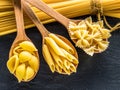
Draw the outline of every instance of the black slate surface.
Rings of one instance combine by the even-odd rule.
[[[16,33],[14,33],[0,37],[0,90],[46,90],[92,90],[120,90],[120,29],[112,33],[112,37],[109,39],[110,43],[109,47],[105,52],[98,54],[96,54],[92,57],[84,53],[81,49],[77,48],[76,48],[78,52],[79,58],[79,62],[80,62],[76,73],[69,76],[64,75],[60,75],[56,73],[52,74],[48,66],[44,60],[41,51],[41,47],[42,49],[41,43],[42,39],[40,34],[37,29],[38,28],[33,28],[26,30],[27,35],[29,36],[38,49],[39,50],[40,60],[40,68],[38,73],[34,79],[31,82],[27,83],[18,83],[16,78],[12,75],[9,72],[6,66],[6,63],[8,59],[8,56],[9,50],[14,39],[16,35]],[[54,23],[53,23],[45,25],[48,30],[54,33],[56,33],[62,35],[66,37],[70,40],[66,29],[60,24],[56,22]],[[120,21],[120,19],[108,18],[107,18],[110,24],[113,25],[118,22]],[[83,18],[85,17],[80,17]]]

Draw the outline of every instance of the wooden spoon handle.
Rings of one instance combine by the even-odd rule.
[[[21,3],[21,0],[13,0],[14,8],[16,21],[17,29],[17,33],[18,31],[17,36],[22,36],[20,37],[25,36],[24,25],[23,15]]]
[[[48,36],[48,31],[47,30],[43,25],[40,20],[35,14],[29,5],[29,3],[28,3],[23,0],[22,1],[23,8],[26,13],[33,22],[35,24],[42,35],[43,37]]]
[[[65,17],[61,14],[57,12],[53,9],[51,8],[41,0],[24,0],[30,3],[32,5],[41,10],[47,14],[54,18],[66,27],[68,27],[69,22],[70,20],[69,19]]]

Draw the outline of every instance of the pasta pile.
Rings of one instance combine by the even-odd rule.
[[[83,20],[77,24],[73,22],[70,22],[69,27],[69,31],[71,39],[75,42],[76,46],[81,48],[88,54],[92,56],[93,56],[94,53],[98,53],[102,52],[107,49],[108,45],[109,45],[108,38],[111,36],[110,31],[110,30],[104,28],[103,25],[103,21],[93,22],[92,23],[92,18],[90,17],[88,18],[84,20]]]
[[[92,9],[93,10],[91,3],[91,1],[97,1],[95,0],[42,0],[47,4],[63,15],[69,18],[71,18],[79,16],[91,14]],[[16,31],[16,27],[15,22],[14,13],[12,4],[12,0],[1,0],[0,3],[0,35],[3,35],[11,33]],[[109,16],[113,17],[120,18],[120,0],[101,0],[101,6],[103,10],[103,15],[105,16]],[[49,23],[54,21],[56,21],[44,13],[40,11],[33,7],[32,8],[36,13],[41,20],[43,24],[48,23]],[[34,24],[25,16],[24,15],[25,22],[25,26],[26,28],[30,28],[34,26]]]
[[[75,54],[75,51],[73,49],[57,36],[54,34],[50,33],[48,37],[45,37],[45,42],[43,46],[43,55],[46,61],[49,66],[51,71],[54,72],[56,71],[57,72],[60,74],[65,74],[69,75],[74,72],[76,72],[76,68],[77,68],[79,62],[77,58],[74,54]]]
[[[7,68],[9,69],[10,73],[15,75],[18,80],[18,82],[24,81],[28,81],[30,80],[34,77],[37,72],[39,68],[39,64],[38,57],[37,57],[35,52],[37,51],[36,47],[30,42],[28,41],[24,41],[20,43],[19,44],[19,45],[14,48],[13,53],[13,54],[9,59],[7,63]]]

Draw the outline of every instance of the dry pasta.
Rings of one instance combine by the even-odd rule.
[[[77,67],[79,62],[77,58],[77,57],[74,56],[75,51],[69,46],[68,45],[68,44],[63,41],[62,42],[62,38],[61,40],[57,35],[51,33],[47,36],[49,37],[45,37],[45,42],[43,46],[43,55],[52,72],[53,72],[53,69],[51,69],[51,66],[54,67],[54,71],[55,71],[61,74],[65,74],[69,75],[74,72],[76,72]],[[70,50],[71,48],[71,52]]]
[[[51,7],[53,8],[60,13],[69,18],[85,15],[91,14],[91,13],[93,10],[93,4],[99,4],[99,2],[95,2],[100,0],[42,0],[45,2]],[[16,31],[15,22],[14,14],[13,14],[14,12],[13,11],[12,0],[1,0],[0,7],[0,35],[3,35],[14,32]],[[119,15],[120,11],[119,7],[120,5],[120,0],[103,0],[100,2],[101,6],[101,7],[103,11],[103,15],[105,16],[109,16],[113,17],[120,18],[120,13]],[[43,13],[40,12],[42,11],[39,11],[33,7],[32,7],[35,12],[36,12],[39,17],[39,18],[43,19],[42,22],[45,23],[49,23],[55,21],[55,20]],[[34,25],[25,15],[25,20],[26,28],[30,28],[34,26]],[[92,3],[90,2],[93,1]],[[81,8],[83,9],[78,9]],[[4,27],[7,26],[6,28]]]
[[[18,82],[24,81],[28,81],[32,79],[37,72],[39,68],[39,62],[38,58],[36,54],[37,49],[36,48],[31,42],[27,41],[22,41],[24,42],[19,43],[19,45],[14,48],[12,53],[13,53],[12,55],[7,62],[7,67],[11,74],[14,74],[18,80]]]
[[[75,42],[76,46],[81,48],[88,54],[92,56],[93,56],[94,53],[98,53],[102,52],[107,49],[108,45],[109,45],[108,38],[111,36],[110,31],[110,30],[104,28],[103,25],[103,21],[93,22],[92,23],[92,18],[90,17],[88,18],[87,19],[82,21],[77,24],[72,22],[70,22],[69,27],[69,31],[71,39]]]
[[[63,41],[57,37],[57,36],[53,34],[49,34],[49,38],[50,36],[58,45],[66,50],[71,53],[74,53],[74,50],[68,45]]]
[[[53,60],[51,56],[48,48],[47,45],[43,45],[43,55],[45,59],[51,70],[53,73],[55,70],[55,66]]]

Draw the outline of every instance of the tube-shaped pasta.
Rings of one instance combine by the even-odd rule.
[[[49,44],[50,47],[53,48],[54,52],[58,55],[64,57],[64,55],[59,47],[53,39],[49,37],[45,37],[45,40],[47,44]]]
[[[58,73],[62,74],[63,73],[63,69],[62,71],[63,66],[61,69],[61,67],[56,64],[55,63],[55,68]]]
[[[49,48],[50,50],[50,52],[53,58],[56,63],[57,65],[58,63],[58,66],[62,68],[63,67],[63,63],[61,59],[52,49],[53,48]]]
[[[63,67],[64,74],[65,72],[68,76],[69,75],[71,74],[71,71],[64,66]]]
[[[79,62],[76,57],[74,57],[75,52],[74,48],[71,47],[66,44],[64,39],[60,39],[63,38],[59,36],[51,33],[47,35],[49,36],[47,37],[45,37],[45,41],[43,45],[43,49],[44,51],[43,53],[44,57],[50,68],[50,70],[52,65],[49,63],[53,62],[54,64],[55,71],[61,74],[65,74],[69,75],[74,72],[76,72],[76,70],[73,70],[77,68]],[[53,72],[52,69],[51,71]]]
[[[43,55],[45,59],[51,70],[53,73],[55,71],[55,67],[54,62],[52,58],[48,48],[47,45],[44,44],[43,47]]]
[[[72,55],[63,49],[61,47],[61,49],[65,55],[67,60],[75,64],[78,64],[79,63],[77,59],[78,58],[76,58]]]
[[[63,48],[70,53],[74,54],[74,50],[68,45],[63,41],[54,34],[50,33],[52,34],[49,34],[49,38],[50,36],[57,44],[58,45],[62,48]]]
[[[70,69],[72,72],[76,72],[76,68],[71,62],[70,64]]]
[[[70,65],[69,60],[68,62],[65,58],[63,61],[65,67],[69,70],[70,69]]]

